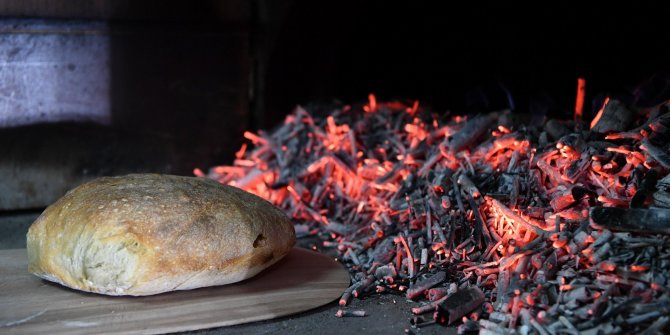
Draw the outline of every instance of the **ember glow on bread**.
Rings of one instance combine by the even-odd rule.
[[[30,228],[27,237],[29,271],[40,277],[79,290],[112,295],[148,295],[171,291],[233,283],[253,276],[285,256],[296,242],[294,228],[286,215],[268,202],[247,192],[206,179],[156,174],[137,174],[119,177],[103,177],[77,187],[46,209]]]

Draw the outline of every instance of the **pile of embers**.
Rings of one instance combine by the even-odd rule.
[[[213,167],[206,176],[263,196],[293,218],[298,236],[317,235],[323,240],[323,248],[335,248],[351,274],[353,285],[341,296],[339,316],[365,315],[363,311],[350,311],[346,306],[351,298],[386,292],[401,294],[419,302],[412,323],[416,328],[429,323],[460,323],[460,332],[539,334],[655,333],[667,328],[670,317],[670,212],[670,176],[670,160],[666,147],[670,134],[670,113],[665,103],[651,108],[630,108],[616,100],[607,100],[593,122],[549,120],[540,125],[525,125],[506,110],[472,117],[439,115],[420,108],[418,103],[378,103],[372,94],[366,104],[310,112],[299,107],[272,133],[244,134],[254,147],[242,146],[233,165]]]

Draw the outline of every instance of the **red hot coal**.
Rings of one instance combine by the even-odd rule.
[[[330,109],[323,118],[298,106],[275,131],[244,134],[251,144],[241,147],[232,166],[215,166],[206,173],[196,168],[195,173],[253,192],[284,210],[294,221],[298,236],[315,236],[321,239],[321,248],[332,249],[351,272],[353,285],[344,292],[340,302],[344,309],[350,300],[373,294],[396,293],[418,301],[412,325],[461,322],[459,330],[506,334],[534,332],[538,334],[661,331],[670,321],[670,238],[670,188],[668,144],[670,117],[667,102],[650,107],[629,106],[609,98],[591,122],[582,121],[579,87],[574,120],[550,120],[532,125],[506,110],[474,116],[439,115],[421,107],[419,102],[378,102],[372,94],[367,103]],[[344,310],[336,316],[361,316],[366,312]]]

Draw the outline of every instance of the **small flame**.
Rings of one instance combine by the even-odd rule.
[[[369,104],[363,107],[363,108],[365,112],[373,112],[377,111],[377,103],[376,96],[372,93],[371,92],[368,96]]]
[[[578,78],[577,91],[575,107],[575,112],[574,117],[575,121],[580,121],[582,120],[583,110],[585,95],[585,90],[586,82],[584,78]]]

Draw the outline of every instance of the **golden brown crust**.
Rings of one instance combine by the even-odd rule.
[[[81,290],[117,295],[145,295],[168,291],[229,283],[250,277],[285,256],[296,241],[292,224],[286,215],[263,199],[234,187],[222,185],[212,180],[189,177],[149,174],[137,174],[120,177],[108,177],[100,178],[75,188],[45,210],[30,228],[28,235],[29,270],[39,276]]]

